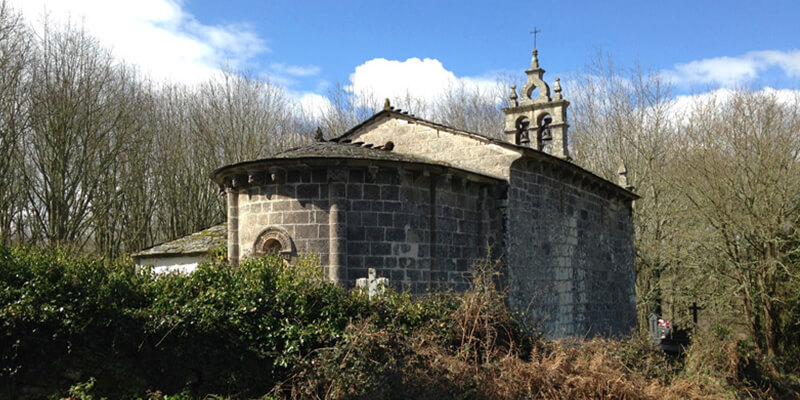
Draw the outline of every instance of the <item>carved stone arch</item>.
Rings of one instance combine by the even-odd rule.
[[[288,232],[283,228],[275,226],[271,226],[262,231],[257,238],[254,244],[253,251],[254,256],[258,257],[268,254],[279,254],[285,258],[290,257],[293,253],[293,245],[292,240]]]
[[[545,118],[550,118],[550,123],[552,123],[554,119],[550,112],[547,110],[541,110],[536,116],[536,125],[537,127],[541,127]]]

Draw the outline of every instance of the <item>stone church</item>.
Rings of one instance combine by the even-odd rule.
[[[213,178],[227,197],[227,247],[231,263],[267,253],[278,253],[290,260],[302,252],[318,255],[327,278],[349,288],[371,268],[397,288],[420,293],[435,287],[462,290],[468,286],[472,263],[488,253],[502,262],[502,273],[512,307],[531,312],[552,336],[615,334],[628,332],[635,323],[634,264],[632,202],[638,197],[628,188],[606,180],[570,162],[568,147],[567,100],[563,99],[558,77],[551,93],[534,49],[527,80],[519,92],[512,86],[501,141],[421,119],[392,107],[387,100],[384,109],[338,137],[323,141],[320,134],[312,144],[277,153],[269,158],[228,165],[214,171]]]

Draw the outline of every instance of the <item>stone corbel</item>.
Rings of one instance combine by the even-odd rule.
[[[348,168],[341,166],[343,167],[336,166],[338,167],[329,167],[328,172],[328,182],[346,182],[348,177]]]
[[[439,176],[439,182],[445,184],[449,185],[452,184],[453,177],[452,174],[448,173],[444,173]]]
[[[466,191],[468,181],[467,178],[463,177],[458,177],[453,180],[453,184],[454,190],[463,191],[461,192]]]
[[[268,169],[269,175],[269,183],[278,183],[278,179],[279,175],[282,171],[282,169],[274,166]]]
[[[231,180],[227,177],[225,177],[221,183],[219,185],[219,194],[220,196],[224,195],[229,191],[232,189],[231,182]]]
[[[370,166],[368,166],[368,171],[369,175],[374,182],[377,178],[377,175],[379,171],[379,167],[372,165]]]
[[[398,178],[401,183],[409,182],[413,182],[414,181],[413,177],[406,169],[402,167],[398,167],[396,170]]]
[[[238,189],[244,186],[245,182],[245,180],[243,176],[237,175],[233,175],[230,180],[230,184],[232,189]]]
[[[256,171],[254,170],[250,170],[252,171],[248,171],[248,176],[247,181],[249,185],[254,186],[258,186],[264,184],[266,180],[266,177],[263,172]]]

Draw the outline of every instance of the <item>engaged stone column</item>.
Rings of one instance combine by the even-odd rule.
[[[327,274],[330,281],[339,284],[344,284],[346,279],[346,247],[347,249],[346,236],[347,229],[346,222],[346,180],[347,170],[344,168],[331,168],[328,170],[329,202],[329,262]]]
[[[227,218],[228,238],[227,242],[229,246],[228,250],[228,259],[231,265],[237,266],[239,262],[239,243],[238,232],[239,228],[238,223],[238,190],[236,189],[240,183],[235,176],[225,185],[226,200],[227,204]]]

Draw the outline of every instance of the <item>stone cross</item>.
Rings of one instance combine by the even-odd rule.
[[[537,47],[536,44],[536,40],[537,34],[541,32],[541,30],[539,30],[535,27],[534,26],[534,30],[530,32],[530,33],[534,35],[534,49],[538,48]]]
[[[651,313],[648,317],[649,329],[652,339],[656,340],[660,339],[660,334],[658,328],[658,320],[659,318],[657,314]]]
[[[379,278],[376,277],[376,271],[373,267],[368,270],[368,278],[358,278],[356,281],[356,287],[360,289],[367,289],[368,296],[370,300],[375,296],[383,294],[388,286],[389,282],[388,278],[383,277]]]

